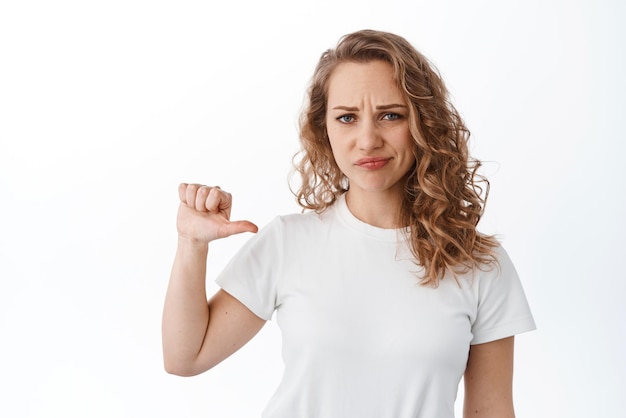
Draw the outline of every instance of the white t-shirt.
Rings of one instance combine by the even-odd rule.
[[[499,265],[487,271],[476,271],[461,277],[458,284],[452,277],[443,278],[437,288],[420,285],[418,278],[421,268],[414,263],[412,255],[400,231],[374,227],[359,220],[350,213],[343,196],[321,215],[311,213],[283,216],[275,219],[247,242],[219,276],[217,283],[261,318],[270,319],[274,312],[283,337],[284,376],[263,414],[264,418],[369,418],[454,418],[454,406],[459,382],[465,370],[470,345],[492,341],[534,329],[535,325],[517,274],[506,252],[501,248],[497,249]]]

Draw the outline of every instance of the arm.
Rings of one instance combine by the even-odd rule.
[[[241,232],[255,232],[259,229],[249,221],[229,221],[232,198],[229,194],[216,187],[182,184],[179,188],[180,204],[177,221],[179,240],[164,306],[162,325],[163,358],[166,372],[187,376],[202,373],[217,364],[240,348],[258,332],[265,322],[232,296],[220,290],[207,303],[206,296],[206,266],[209,242]]]
[[[514,336],[487,343],[470,346],[469,358],[464,377],[465,387],[464,418],[515,418],[512,397],[513,360],[514,344]]]

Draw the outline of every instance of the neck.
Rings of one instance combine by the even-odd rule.
[[[346,193],[346,203],[351,213],[358,219],[373,226],[386,229],[397,229],[403,227],[401,223],[400,212],[402,201],[401,195],[389,193],[363,192],[356,192],[349,189]]]

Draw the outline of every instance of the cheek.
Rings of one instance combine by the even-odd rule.
[[[328,131],[328,142],[330,146],[330,148],[334,156],[337,157],[342,153],[345,148],[345,142],[344,140],[343,142],[341,137],[331,130],[332,131]]]
[[[405,154],[409,154],[413,155],[414,153],[415,144],[412,137],[408,130],[403,130],[397,133],[394,137],[394,144],[396,149],[401,152]]]
[[[330,127],[327,126],[326,130],[326,134],[328,139],[331,143],[336,142],[338,136],[336,128]]]
[[[341,166],[343,158],[344,152],[343,154],[341,147],[336,144],[338,143],[330,142],[332,155],[336,163],[340,166]]]
[[[403,141],[402,148],[404,156],[405,161],[404,165],[410,169],[415,165],[417,161],[416,156],[416,147],[411,137],[407,140]]]

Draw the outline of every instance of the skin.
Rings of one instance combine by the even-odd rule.
[[[326,123],[329,139],[336,162],[343,173],[348,177],[350,186],[346,198],[351,212],[362,221],[383,228],[399,228],[398,217],[403,191],[403,179],[416,162],[413,153],[413,142],[409,129],[407,104],[402,93],[395,83],[391,65],[382,61],[373,61],[368,63],[343,63],[336,68],[330,78]]]
[[[210,369],[242,347],[262,328],[265,322],[232,296],[221,289],[207,302],[205,280],[209,242],[243,232],[257,232],[257,226],[248,221],[231,221],[232,196],[218,187],[184,183],[179,186],[180,203],[177,220],[178,244],[163,311],[162,332],[164,364],[167,372],[183,376],[197,375]],[[350,187],[346,197],[351,212],[366,223],[383,228],[397,228],[403,178],[415,163],[407,118],[406,101],[394,82],[390,66],[384,62],[375,61],[367,63],[343,63],[336,68],[330,79],[327,115],[327,129],[334,156],[341,170],[349,179]],[[464,418],[514,418],[512,390],[514,338],[510,337],[488,343],[471,346],[464,378],[465,386]]]
[[[470,352],[467,366],[464,376],[465,393],[464,398],[464,418],[515,418],[512,396],[514,337],[506,338],[487,343],[470,346]]]
[[[266,322],[254,314],[229,294],[220,289],[207,303],[205,279],[209,242],[235,234],[246,232],[257,232],[257,226],[248,221],[230,221],[232,196],[219,188],[192,184],[180,184],[179,189],[180,202],[177,220],[178,245],[165,300],[162,323],[162,336],[164,365],[167,372],[183,376],[193,376],[208,370],[235,352],[254,336]]]

